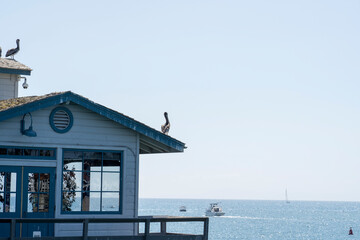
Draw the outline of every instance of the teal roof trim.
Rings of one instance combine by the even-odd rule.
[[[177,140],[154,129],[149,127],[144,124],[122,114],[113,110],[103,106],[70,91],[61,93],[38,100],[20,105],[21,106],[16,106],[0,112],[0,122],[14,117],[21,116],[26,113],[36,111],[45,108],[69,102],[75,103],[83,107],[99,114],[139,133],[144,135],[174,149],[177,151],[181,152],[185,149],[185,144]]]
[[[14,69],[1,68],[0,69],[0,73],[7,74],[25,75],[31,75],[31,70]]]

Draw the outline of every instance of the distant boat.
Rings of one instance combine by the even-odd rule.
[[[285,199],[286,203],[290,203],[290,201],[288,199],[287,189],[285,189]]]
[[[186,206],[180,206],[179,211],[182,212],[186,212],[187,211]]]
[[[210,205],[208,209],[206,210],[205,215],[208,216],[221,216],[225,215],[225,212],[223,212],[221,207],[218,204],[220,203],[210,203]]]

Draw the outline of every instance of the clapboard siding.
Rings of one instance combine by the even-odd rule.
[[[17,79],[17,75],[1,74],[0,75],[0,100],[8,99],[17,97],[18,89]]]
[[[57,175],[62,176],[62,148],[105,150],[118,150],[123,151],[124,155],[123,170],[123,196],[122,201],[123,209],[122,214],[95,214],[91,215],[87,214],[61,214],[61,178],[57,178],[55,198],[56,209],[55,218],[81,218],[85,217],[98,218],[129,218],[137,216],[138,172],[138,135],[133,131],[100,115],[75,104],[62,105],[72,112],[74,119],[73,125],[69,132],[61,134],[52,130],[49,121],[49,117],[52,110],[59,106],[54,106],[31,112],[33,120],[33,129],[37,132],[37,137],[31,137],[23,136],[20,132],[20,122],[22,116],[6,120],[0,122],[0,145],[22,146],[33,147],[52,147],[57,148],[57,161],[53,161],[53,166],[57,166]],[[115,224],[95,224],[88,228],[91,235],[130,235],[135,233],[135,224]],[[62,224],[55,224],[55,236],[70,236],[75,233],[80,235],[83,227],[78,224]],[[12,160],[6,159],[0,159],[0,164],[11,165]],[[28,164],[38,166],[42,161],[26,160]],[[20,159],[17,164],[22,164]],[[29,123],[27,122],[25,128],[27,128]]]

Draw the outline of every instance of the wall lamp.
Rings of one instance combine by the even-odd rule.
[[[32,120],[32,116],[30,112],[29,112],[25,114],[24,114],[22,119],[20,123],[21,124],[20,128],[20,132],[23,133],[21,134],[29,137],[36,137],[37,135],[37,134],[33,129],[32,125],[33,121]],[[28,115],[30,118],[30,125],[28,129],[25,129],[25,117]]]

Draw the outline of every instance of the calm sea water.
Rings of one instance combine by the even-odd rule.
[[[356,202],[326,202],[294,201],[290,203],[285,203],[285,201],[265,201],[243,200],[220,200],[225,216],[219,217],[210,217],[209,240],[232,240],[236,239],[253,240],[268,240],[272,239],[281,240],[344,240],[355,239],[360,240],[360,203]],[[150,215],[191,216],[204,216],[205,210],[211,202],[219,202],[212,200],[150,199],[139,199],[139,216]],[[168,223],[167,231],[186,233],[202,233],[202,224],[198,223]],[[179,212],[179,206],[184,205],[188,208],[186,213]],[[158,225],[151,226],[151,231],[158,231],[159,227]],[[349,237],[348,232],[351,226],[355,235]]]

